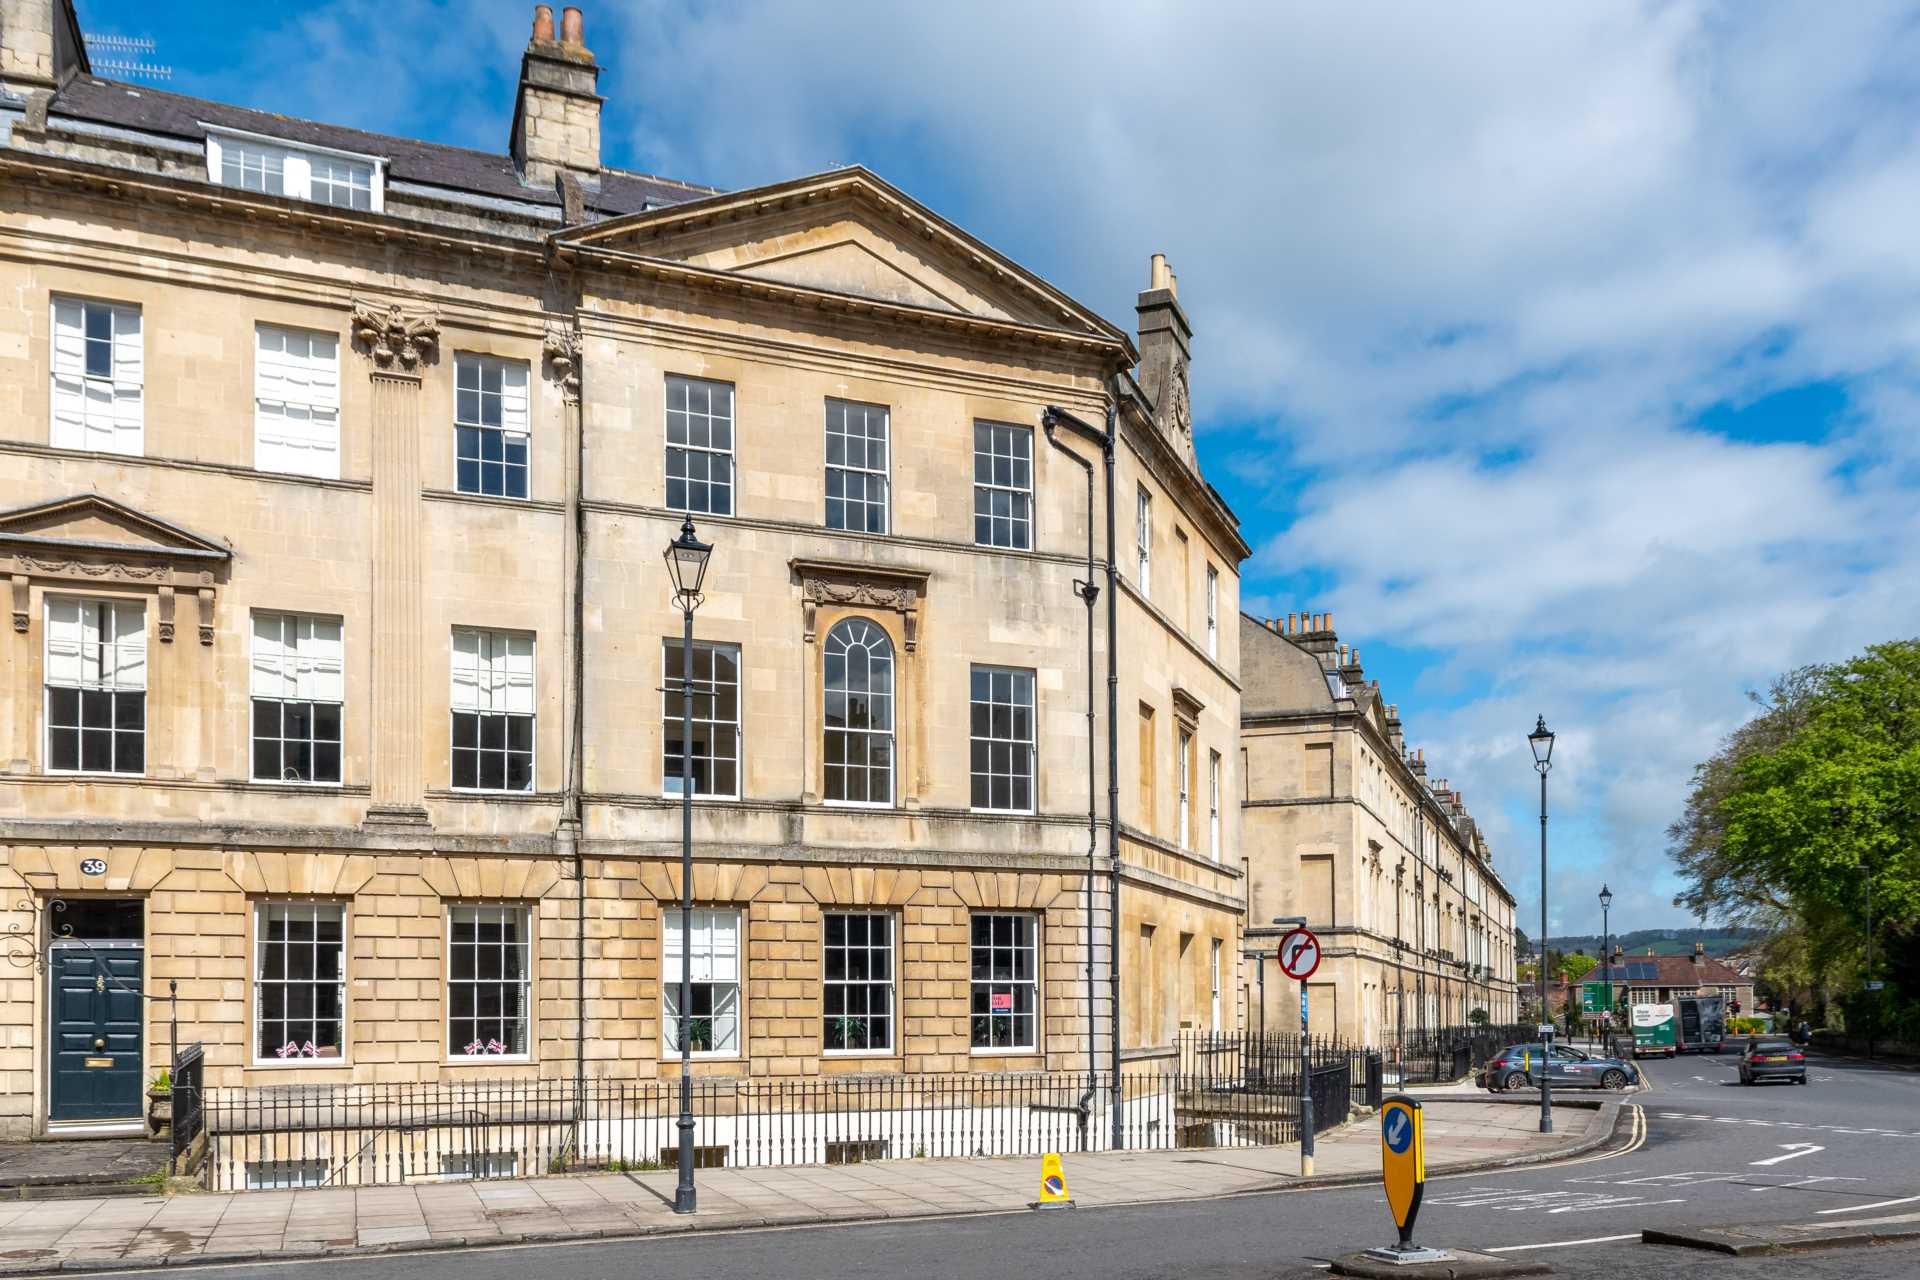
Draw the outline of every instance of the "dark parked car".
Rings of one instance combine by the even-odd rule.
[[[1563,1045],[1553,1045],[1543,1059],[1542,1047],[1537,1043],[1510,1047],[1495,1055],[1478,1075],[1476,1082],[1493,1093],[1540,1086],[1543,1060],[1550,1084],[1558,1088],[1591,1088],[1619,1090],[1639,1081],[1639,1073],[1634,1064],[1615,1058],[1597,1056]]]
[[[1766,1080],[1781,1080],[1806,1085],[1808,1080],[1804,1053],[1799,1047],[1784,1039],[1755,1039],[1749,1041],[1742,1053],[1738,1072],[1742,1084],[1751,1086]]]

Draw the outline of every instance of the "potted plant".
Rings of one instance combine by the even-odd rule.
[[[157,1139],[170,1136],[172,1119],[171,1111],[172,1095],[172,1083],[169,1070],[162,1069],[155,1077],[147,1091],[149,1101],[148,1120],[150,1136]]]
[[[710,1018],[693,1017],[688,1019],[688,1035],[691,1053],[702,1053],[707,1051],[712,1043],[712,1023]]]

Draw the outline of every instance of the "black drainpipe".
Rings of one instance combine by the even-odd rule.
[[[1054,417],[1043,414],[1043,428],[1048,442],[1085,470],[1087,494],[1086,578],[1073,580],[1074,591],[1086,607],[1087,740],[1088,802],[1088,865],[1085,892],[1087,1043],[1088,1056],[1087,1087],[1077,1104],[1082,1150],[1089,1150],[1088,1133],[1091,1100],[1097,1095],[1098,1083],[1096,1039],[1096,968],[1093,940],[1095,914],[1095,884],[1099,849],[1096,784],[1094,640],[1094,608],[1100,589],[1093,581],[1095,567],[1093,534],[1094,502],[1094,464],[1056,439]]]
[[[1058,406],[1047,406],[1042,419],[1050,427],[1060,423],[1078,430],[1101,447],[1105,473],[1107,638],[1108,792],[1109,911],[1110,1067],[1112,1078],[1111,1149],[1122,1149],[1122,1106],[1120,1086],[1120,969],[1119,956],[1120,910],[1119,906],[1120,870],[1118,827],[1119,773],[1117,739],[1118,679],[1115,502],[1115,433],[1117,413],[1117,392],[1109,391],[1106,409],[1107,426],[1104,432]],[[1090,1049],[1094,1030],[1089,1027]]]

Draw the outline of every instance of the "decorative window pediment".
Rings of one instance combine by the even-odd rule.
[[[0,560],[10,580],[13,629],[21,634],[30,630],[29,586],[33,580],[85,585],[118,584],[155,589],[160,642],[172,642],[176,594],[185,591],[197,599],[200,643],[212,645],[217,584],[225,579],[232,557],[231,548],[202,535],[91,492],[0,513]]]
[[[903,615],[906,651],[913,652],[917,649],[920,614],[930,574],[926,571],[848,562],[793,559],[789,565],[801,583],[804,616],[804,637],[807,644],[816,641],[816,609],[821,604],[886,609]]]

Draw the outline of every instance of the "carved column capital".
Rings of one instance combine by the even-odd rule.
[[[578,403],[581,386],[581,366],[584,344],[583,334],[578,326],[555,320],[547,323],[543,344],[543,350],[550,368],[568,403]]]
[[[411,372],[425,359],[437,354],[440,328],[437,313],[430,308],[405,308],[396,303],[381,304],[355,300],[352,321],[353,336],[378,369]]]

